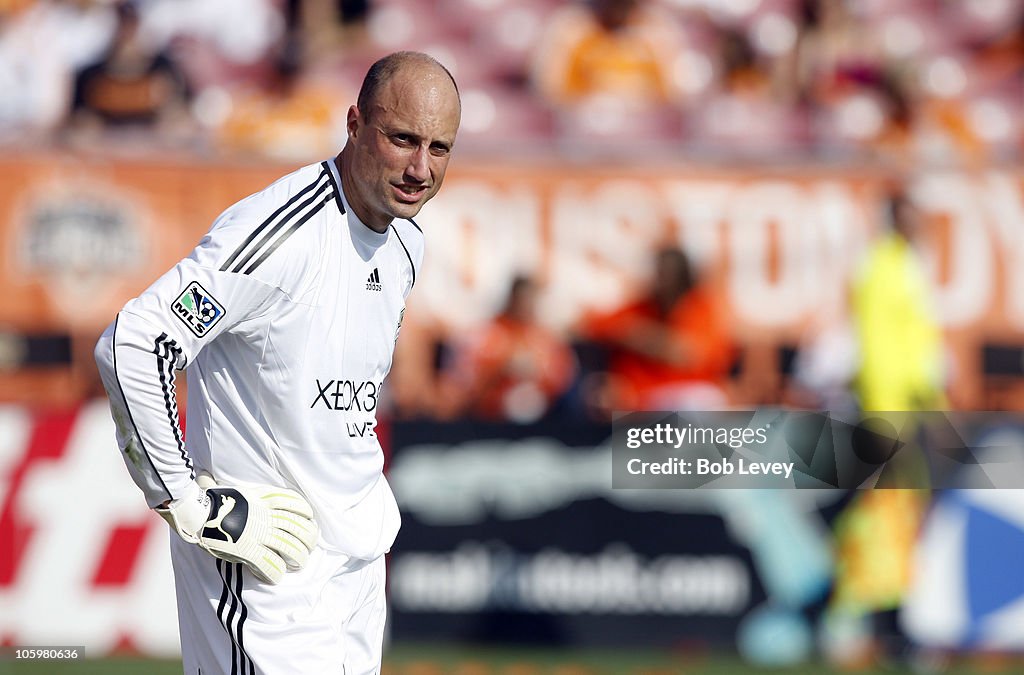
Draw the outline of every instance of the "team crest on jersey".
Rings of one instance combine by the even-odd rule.
[[[208,334],[224,315],[225,311],[222,305],[197,282],[193,280],[172,304],[172,311],[182,322],[186,324],[195,335],[202,337]]]

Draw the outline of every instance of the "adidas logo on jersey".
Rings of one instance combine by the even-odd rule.
[[[378,268],[374,268],[367,280],[366,289],[372,291],[381,291],[382,289]]]

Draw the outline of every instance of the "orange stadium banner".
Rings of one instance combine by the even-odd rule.
[[[514,273],[533,273],[544,283],[542,314],[552,326],[569,331],[589,311],[608,309],[624,300],[647,280],[652,248],[669,242],[688,251],[714,285],[742,343],[795,344],[810,330],[842,317],[849,279],[882,219],[883,172],[852,168],[731,169],[680,165],[618,166],[559,163],[477,163],[456,161],[439,196],[417,219],[428,235],[428,261],[410,305],[410,317],[454,332],[469,329],[497,311]],[[190,251],[222,209],[288,171],[292,166],[171,159],[105,159],[46,154],[0,159],[0,253],[4,261],[0,281],[0,328],[9,332],[60,331],[93,339],[126,300]],[[986,339],[1019,339],[1024,332],[1024,172],[995,169],[981,172],[923,171],[912,177],[912,197],[928,217],[926,250],[941,318],[950,334],[973,346]]]

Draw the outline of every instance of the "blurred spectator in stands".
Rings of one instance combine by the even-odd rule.
[[[245,88],[233,95],[229,114],[217,133],[219,144],[225,149],[256,153],[284,160],[311,160],[323,153],[325,149],[343,144],[345,135],[345,100],[338,92],[338,87],[311,77],[305,66],[303,47],[293,34],[284,41],[271,62],[270,74],[262,84]]]
[[[793,62],[794,76],[803,102],[813,114],[814,131],[819,149],[827,154],[843,157],[879,156],[888,159],[901,159],[909,149],[912,112],[906,83],[896,75],[896,66],[888,60],[879,35],[882,31],[851,10],[850,4],[842,0],[803,0],[799,5],[800,27]]]
[[[193,126],[187,105],[191,93],[182,73],[166,52],[152,48],[140,35],[140,19],[134,2],[123,2],[116,5],[117,25],[111,43],[98,61],[78,72],[75,82],[69,126],[79,139],[106,129],[126,129],[141,128],[162,133],[172,137],[179,137],[190,132]]]
[[[796,45],[796,74],[801,88],[814,98],[827,97],[827,91],[845,73],[878,72],[884,63],[884,55],[878,43],[877,33],[859,16],[851,11],[849,3],[844,0],[801,0],[798,5],[799,28]]]
[[[45,132],[56,128],[63,120],[69,107],[74,73],[99,58],[114,33],[116,22],[115,12],[108,3],[97,0],[37,0],[4,17],[4,23],[0,24],[0,88],[4,93],[0,100],[0,135],[11,136],[13,140],[24,140],[27,132]]]
[[[301,34],[303,46],[313,56],[335,51],[340,47],[350,50],[355,46],[364,47],[366,23],[370,8],[369,0],[284,0],[283,5],[286,31],[291,34]]]
[[[518,275],[511,283],[507,299],[501,311],[466,347],[464,353],[458,356],[461,383],[456,389],[462,395],[464,409],[474,416],[486,419],[529,423],[541,418],[555,406],[571,387],[576,371],[576,362],[572,351],[563,340],[537,322],[537,306],[538,286],[532,278]]]
[[[671,70],[677,37],[672,29],[671,20],[653,12],[643,0],[591,0],[585,3],[567,6],[552,16],[537,52],[535,82],[542,95],[550,101],[560,105],[576,103],[589,97],[600,95],[629,98],[637,102],[664,103],[672,101],[675,95]]]
[[[819,92],[816,130],[819,147],[827,154],[837,154],[841,157],[874,157],[906,165],[910,158],[915,111],[905,85],[893,75],[880,71],[850,71],[836,74],[828,87]]]
[[[644,296],[608,314],[590,318],[583,327],[587,337],[606,346],[609,350],[608,381],[604,404],[614,409],[716,409],[728,404],[726,381],[735,358],[735,347],[718,304],[706,285],[698,284],[688,256],[678,248],[666,248],[656,252],[653,285]]]
[[[286,32],[286,23],[279,0],[149,0],[139,3],[142,21],[141,32],[147,44],[156,50],[166,49],[176,65],[185,72],[190,87],[198,96],[205,89],[229,84],[261,74],[263,64],[274,52]],[[205,101],[197,100],[197,107],[217,107],[211,100]]]
[[[989,147],[991,156],[998,160],[1012,158],[1018,160],[1024,156],[1024,74],[1024,2],[1016,5],[1016,17],[1006,28],[978,47],[977,62],[981,77],[991,82],[991,94],[977,99],[968,111],[968,117],[973,127]]]
[[[682,118],[675,107],[681,94],[674,73],[680,52],[680,36],[675,16],[662,12],[644,0],[590,0],[563,7],[553,13],[541,38],[533,59],[532,80],[540,96],[560,114],[559,123],[563,136],[570,140],[590,140],[595,137],[610,141],[622,140],[627,143],[634,139],[666,140],[679,133]]]
[[[781,154],[794,154],[806,133],[804,121],[796,102],[799,96],[784,89],[794,81],[773,77],[771,63],[762,62],[746,34],[736,30],[723,30],[719,35],[719,65],[722,71],[721,86],[694,117],[693,146],[704,151],[747,156],[754,155],[777,157]]]
[[[991,32],[967,41],[959,50],[951,48],[922,63],[918,73],[920,96],[918,121],[915,127],[918,159],[926,162],[964,164],[976,169],[994,161],[1005,161],[1019,158],[1024,147],[1024,125],[1020,121],[1024,111],[1024,6],[1016,7],[1016,16],[1005,16],[1006,24]]]

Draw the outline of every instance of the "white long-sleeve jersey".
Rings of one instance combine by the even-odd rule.
[[[117,440],[134,481],[141,487],[150,506],[192,494],[198,469],[208,470],[219,483],[277,485],[296,489],[310,500],[321,530],[321,545],[356,558],[373,559],[389,550],[399,528],[398,508],[383,472],[383,454],[374,430],[382,383],[389,370],[407,298],[423,257],[423,234],[412,220],[395,220],[382,235],[370,229],[348,207],[335,163],[330,160],[300,169],[225,210],[193,252],[125,306],[97,343],[96,356],[117,429]],[[175,399],[175,370],[188,369],[188,439],[181,436]]]

